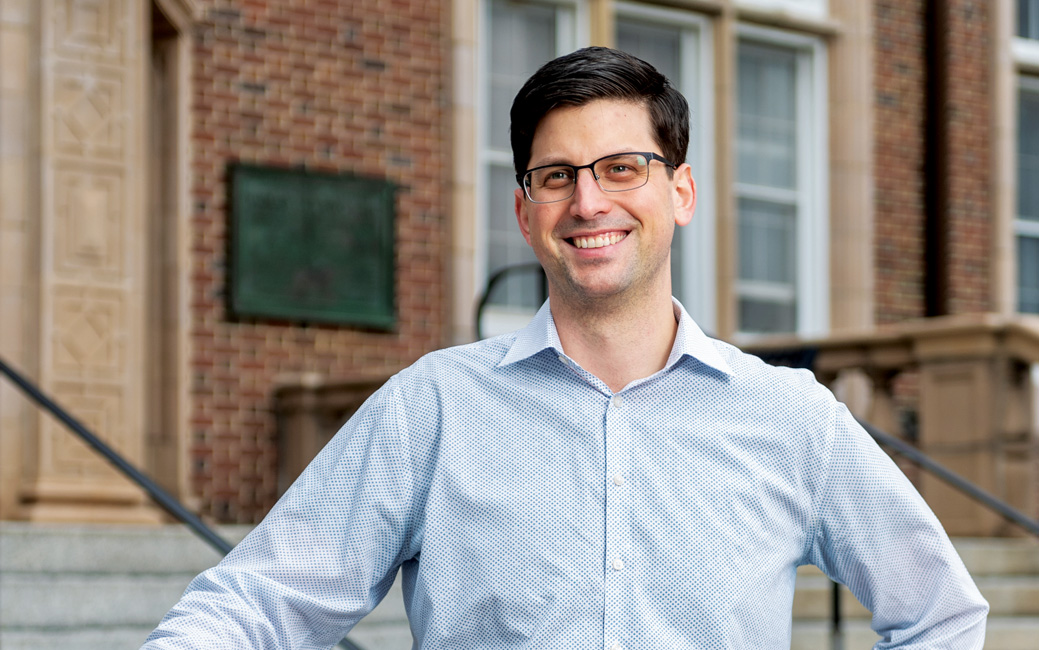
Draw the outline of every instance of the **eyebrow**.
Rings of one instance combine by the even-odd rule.
[[[528,164],[528,169],[532,169],[552,165],[557,165],[578,166],[578,163],[573,163],[566,159],[561,157],[549,158],[537,164]],[[621,148],[609,153],[604,154],[593,159],[596,161],[606,157],[628,153],[632,153],[638,151],[643,151],[630,148]],[[584,164],[592,163],[591,160]]]

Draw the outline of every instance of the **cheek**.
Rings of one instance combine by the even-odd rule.
[[[532,210],[529,214],[529,221],[530,237],[532,245],[543,244],[547,243],[553,240],[553,231],[557,221],[552,214],[546,211]]]

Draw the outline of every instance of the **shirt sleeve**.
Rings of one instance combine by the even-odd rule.
[[[828,434],[828,471],[820,498],[810,559],[832,579],[848,586],[859,601],[873,613],[872,628],[882,638],[874,648],[924,649],[933,648],[980,649],[983,645],[988,607],[938,520],[907,478],[856,421],[842,404],[835,404],[833,421]]]
[[[386,595],[407,552],[411,518],[411,480],[407,452],[401,445],[400,417],[395,378],[375,393],[333,438],[265,518],[222,562],[193,579],[183,596],[146,640],[142,650],[221,648],[239,650],[247,648],[279,649],[332,647]]]

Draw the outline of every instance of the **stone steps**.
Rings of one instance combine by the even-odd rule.
[[[1031,650],[1037,647],[1039,636],[1039,542],[1028,539],[958,539],[953,542],[990,607],[985,646],[987,650]],[[830,647],[831,581],[816,567],[803,567],[799,571],[794,606],[794,621],[792,649],[805,650]],[[870,648],[880,638],[869,628],[870,612],[858,602],[846,587],[842,587],[841,607],[845,649]]]
[[[135,650],[166,611],[175,603],[192,577],[219,560],[219,554],[181,526],[158,527],[47,525],[0,522],[0,648],[7,650],[37,650],[59,648],[83,650]],[[1012,539],[1007,540],[956,540],[957,548],[992,607],[986,647],[991,650],[1035,649],[1039,633],[1039,541]],[[799,572],[795,601],[792,649],[830,648],[830,582],[817,568],[804,566]],[[351,633],[351,638],[366,650],[407,650],[411,644],[398,582],[381,605]],[[842,603],[846,649],[870,648],[877,638],[869,627],[869,614],[845,588]],[[225,527],[220,531],[227,539],[237,542],[248,532],[248,527]]]
[[[195,575],[219,561],[221,555],[182,526],[149,527],[133,526],[50,525],[0,522],[0,647],[4,650],[37,650],[61,648],[80,650],[136,650]],[[384,601],[349,636],[366,650],[411,647],[411,636],[407,626],[399,585],[395,585]],[[219,532],[231,542],[240,541],[251,527],[222,527]]]

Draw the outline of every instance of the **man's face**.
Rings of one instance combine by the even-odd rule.
[[[559,202],[539,204],[527,200],[522,189],[515,190],[515,208],[520,229],[546,271],[552,296],[586,305],[602,299],[631,299],[653,289],[670,293],[670,248],[675,226],[690,222],[695,204],[695,188],[688,165],[683,164],[669,180],[665,164],[654,161],[651,165],[648,183],[641,188],[620,192],[603,192],[588,169],[579,170],[573,197]],[[582,165],[611,154],[636,151],[661,153],[654,140],[648,110],[637,104],[612,100],[597,100],[582,106],[558,108],[548,113],[539,124],[533,140],[528,168],[557,163]]]

